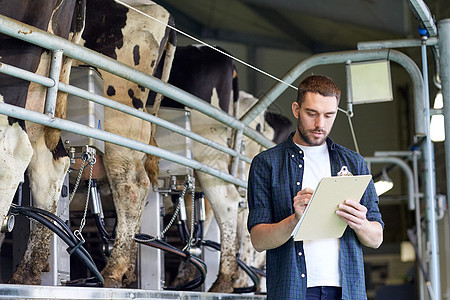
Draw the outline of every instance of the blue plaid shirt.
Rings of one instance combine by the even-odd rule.
[[[249,205],[248,230],[259,223],[276,223],[293,214],[293,198],[302,188],[304,157],[303,152],[292,140],[293,132],[286,141],[257,155],[253,160],[251,165],[248,183],[248,201]],[[267,250],[266,258],[267,280],[267,293],[268,299],[304,299],[307,286],[307,273],[302,241],[294,242],[292,237],[286,243],[275,249]],[[340,250],[339,261],[342,290],[342,299],[356,300],[361,299],[367,299],[365,283],[362,246],[353,230],[348,226],[340,240]],[[327,138],[327,143],[331,165],[331,175],[336,176],[342,166],[347,166],[349,171],[354,175],[370,174],[362,156],[353,151],[334,143],[331,139]],[[378,207],[378,200],[372,180],[361,199],[361,204],[367,207],[367,220],[372,221],[377,221],[384,227]],[[296,185],[299,180],[301,185]]]

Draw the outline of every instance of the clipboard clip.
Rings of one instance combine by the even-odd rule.
[[[350,172],[348,170],[347,166],[342,166],[341,170],[337,173],[337,176],[352,176],[354,175]]]

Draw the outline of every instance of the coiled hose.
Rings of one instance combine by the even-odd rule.
[[[37,221],[45,226],[58,235],[69,247],[67,251],[71,254],[75,253],[80,260],[90,269],[98,280],[103,284],[104,280],[102,276],[98,270],[91,256],[81,244],[80,246],[80,242],[71,231],[69,227],[65,224],[63,220],[51,213],[47,211],[38,208],[32,207],[13,206],[10,209],[12,214],[20,214],[33,219]],[[52,222],[53,220],[56,224]]]

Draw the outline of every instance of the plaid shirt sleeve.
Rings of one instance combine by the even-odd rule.
[[[249,232],[253,226],[262,223],[272,223],[272,217],[271,200],[270,177],[269,173],[270,167],[264,159],[264,157],[260,155],[255,157],[252,162],[250,169],[248,183],[248,195],[249,213],[247,225]]]

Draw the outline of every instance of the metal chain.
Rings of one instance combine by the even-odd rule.
[[[82,173],[83,173],[86,166],[86,162],[87,158],[83,157],[82,156],[82,160],[81,164],[77,178],[76,182],[69,200],[68,202],[61,213],[57,216],[60,217],[66,212],[70,205],[75,195],[81,181]],[[89,194],[89,189],[88,192]]]
[[[82,174],[87,166],[90,165],[90,169],[88,182],[88,186],[86,196],[85,206],[83,216],[81,220],[79,229],[74,231],[74,235],[81,241],[84,242],[84,239],[82,235],[82,231],[86,223],[87,212],[89,201],[90,191],[92,179],[93,172],[93,168],[96,162],[95,151],[89,151],[89,148],[87,148],[87,151],[82,154],[81,157],[82,161],[75,185],[69,200],[60,216],[64,214],[69,207],[75,195],[81,181]]]
[[[90,162],[90,170],[88,184],[88,190],[86,198],[85,207],[83,217],[81,220],[80,225],[79,231],[81,235],[81,233],[83,228],[84,228],[86,221],[87,212],[89,201],[90,191],[92,179],[93,169],[93,167],[96,161],[95,157],[92,158]]]
[[[155,237],[148,239],[143,239],[135,238],[135,241],[139,242],[144,243],[152,242],[159,239],[164,236],[173,224],[177,217],[179,213],[181,206],[181,201],[184,200],[185,196],[187,190],[190,189],[192,193],[192,202],[191,217],[191,221],[190,236],[187,245],[181,251],[189,250],[192,246],[194,231],[195,209],[195,188],[194,179],[189,176],[187,180],[184,185],[183,191],[178,199],[178,203],[176,207],[175,211],[171,219],[167,225],[161,233]]]
[[[181,199],[184,199],[184,196],[187,189],[187,184],[185,184],[182,193],[178,199],[178,203],[175,210],[173,215],[171,219],[168,224],[161,233],[157,235],[157,236],[150,239],[141,239],[135,238],[136,241],[144,243],[153,242],[153,241],[161,239],[170,228],[173,224],[180,210],[181,206]]]
[[[191,210],[191,221],[190,236],[187,245],[181,250],[185,251],[189,251],[192,246],[193,246],[193,242],[194,238],[193,239],[194,231],[195,212],[195,189],[193,185],[191,188],[192,196],[191,195],[192,201]]]

